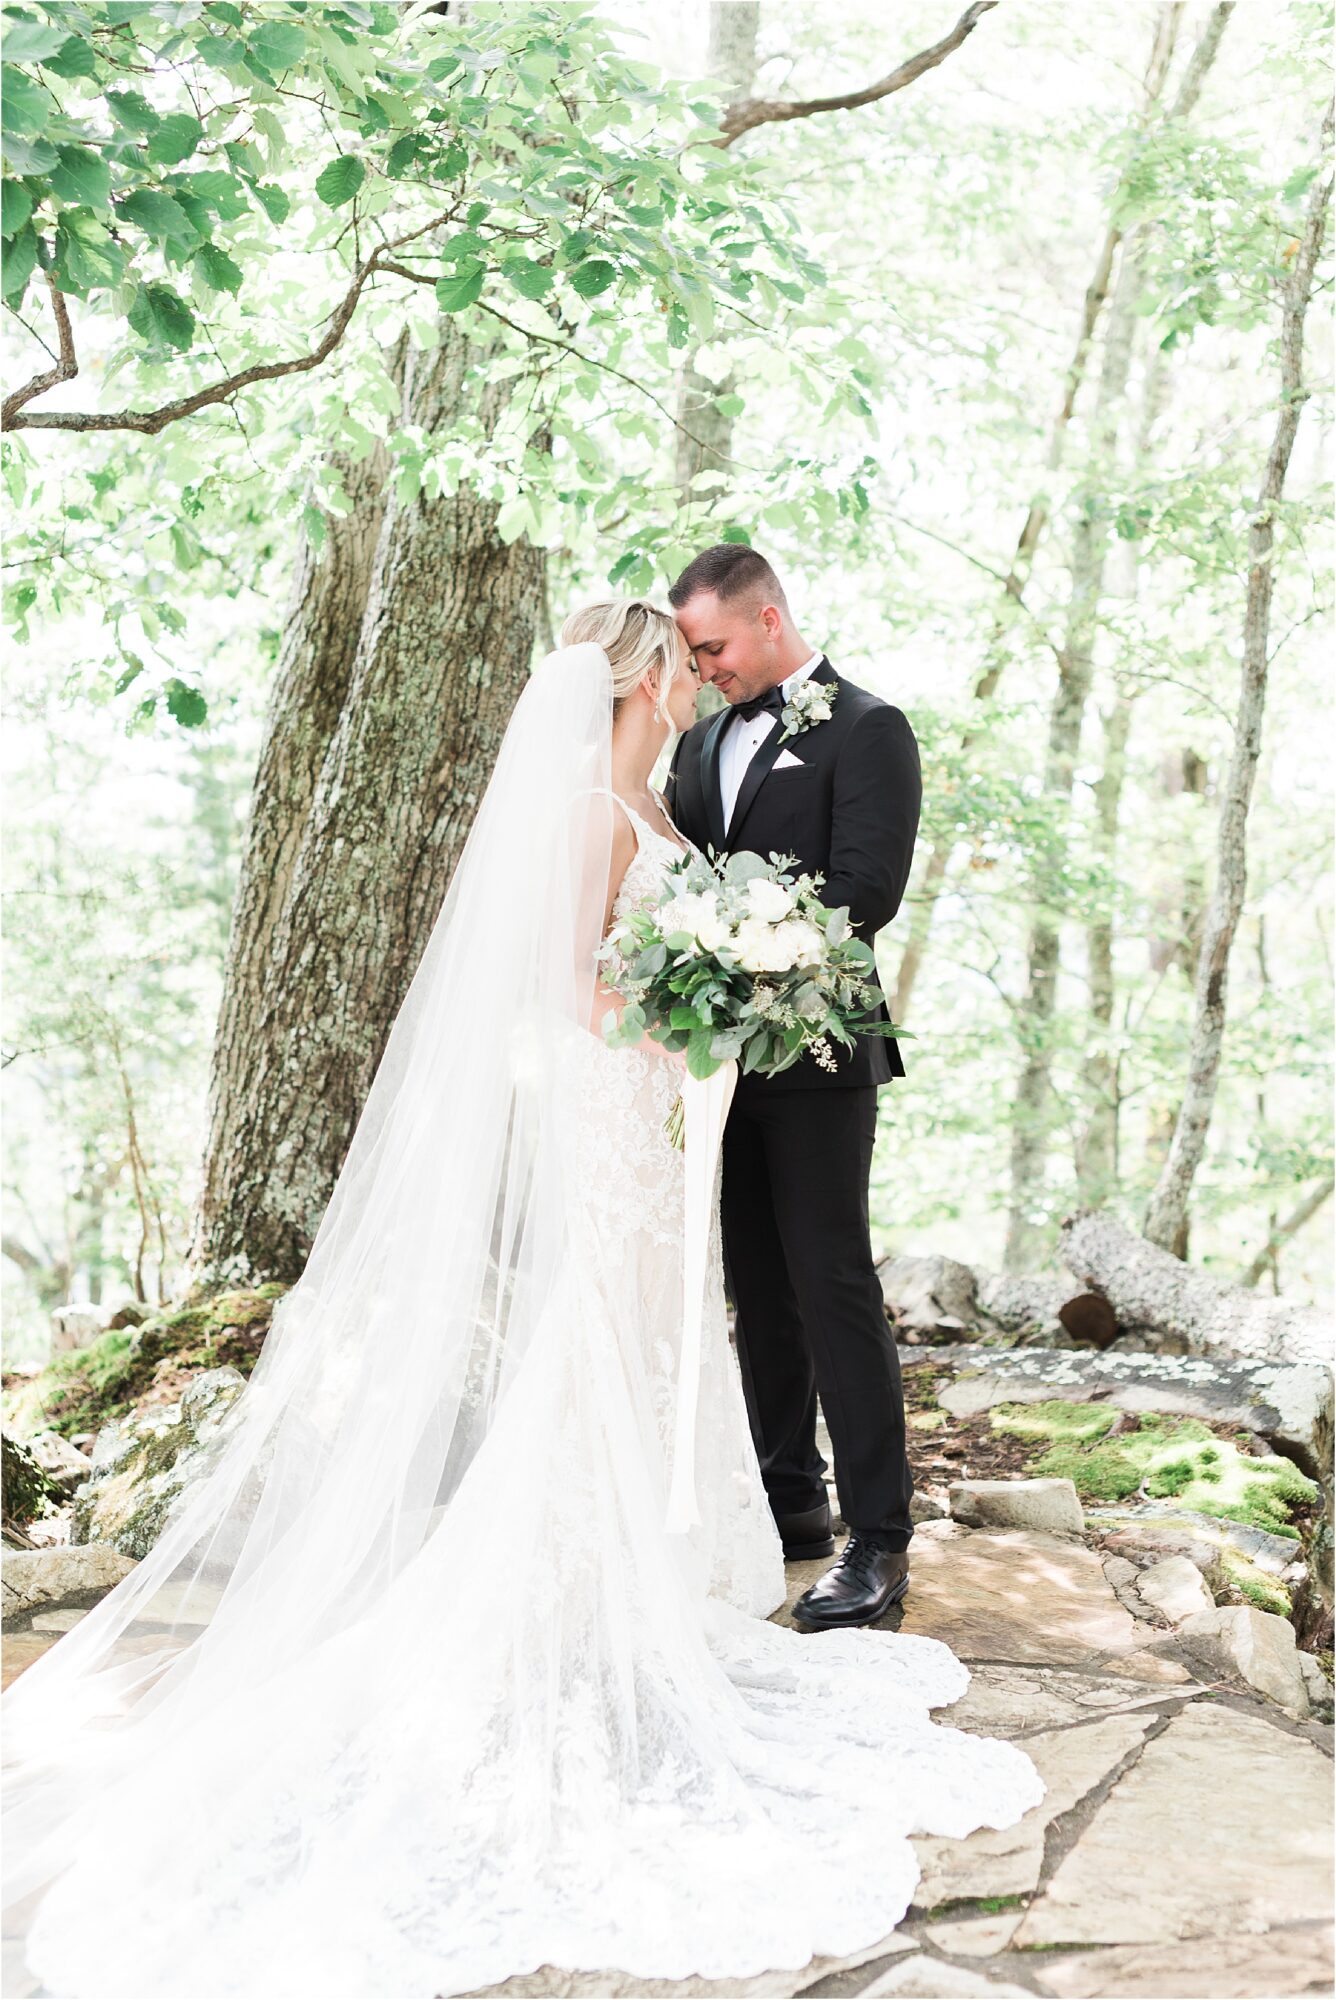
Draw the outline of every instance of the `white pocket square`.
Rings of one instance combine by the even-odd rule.
[[[773,769],[796,768],[804,768],[802,761],[786,749],[782,749],[774,761]]]

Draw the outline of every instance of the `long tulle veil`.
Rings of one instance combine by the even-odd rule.
[[[115,1847],[115,1784],[134,1769],[188,1770],[192,1731],[232,1731],[244,1757],[247,1719],[271,1677],[320,1676],[322,1650],[371,1615],[423,1547],[513,1382],[562,1255],[572,1153],[555,1110],[555,1087],[573,1035],[592,1033],[594,948],[601,933],[610,849],[611,668],[601,647],[581,643],[545,657],[520,695],[467,844],[389,1039],[301,1280],[280,1302],[257,1366],[230,1414],[223,1452],[137,1567],[14,1685],[5,1698],[5,1905],[29,1897],[63,1868],[92,1820]]]

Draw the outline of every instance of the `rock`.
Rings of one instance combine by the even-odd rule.
[[[1061,1313],[1077,1289],[1068,1278],[1060,1276],[979,1273],[976,1278],[977,1298],[988,1319],[1001,1328],[1023,1337],[1038,1333],[1067,1345],[1071,1338],[1062,1324]]]
[[[1258,1967],[1267,1969],[1267,1947],[1258,1933],[1330,1918],[1332,1884],[1330,1766],[1316,1745],[1264,1719],[1209,1702],[1194,1702],[1181,1710],[1125,1773],[1060,1862],[1043,1894],[1032,1902],[1012,1940],[1017,1948],[1061,1944],[1166,1944],[1189,1938],[1207,1939],[1198,1963],[1209,1974],[1216,1938],[1252,1936]]]
[[[1308,1693],[1311,1712],[1323,1720],[1331,1722],[1333,1706],[1333,1687],[1316,1659],[1311,1654],[1300,1649],[1297,1656],[1300,1669]]]
[[[1039,1882],[1048,1827],[1096,1787],[1142,1742],[1151,1719],[1143,1713],[1105,1717],[1025,1737],[1024,1748],[1034,1761],[1047,1787],[1046,1796],[1015,1825],[1003,1830],[982,1827],[961,1841],[938,1836],[919,1836],[913,1842],[923,1875],[915,1892],[915,1909],[928,1910],[954,1899],[1024,1895],[1034,1890]]]
[[[1222,1516],[1211,1516],[1175,1507],[1171,1501],[1153,1501],[1119,1506],[1092,1505],[1086,1509],[1086,1526],[1102,1530],[1103,1547],[1110,1552],[1186,1556],[1217,1589],[1224,1584],[1224,1560],[1233,1551],[1278,1579],[1293,1565],[1301,1545],[1300,1541]]]
[[[989,1956],[1006,1949],[1023,1912],[1019,1907],[996,1915],[969,1917],[929,1924],[925,1928],[925,1935],[932,1944],[947,1954],[974,1957]]]
[[[1194,1614],[1215,1610],[1214,1599],[1196,1565],[1185,1556],[1172,1556],[1152,1564],[1138,1574],[1136,1588],[1140,1597],[1175,1625]]]
[[[916,1525],[926,1521],[946,1518],[950,1511],[948,1502],[936,1495],[916,1492],[911,1498],[910,1507],[910,1520]]]
[[[1300,1717],[1307,1716],[1310,1706],[1305,1678],[1300,1667],[1294,1629],[1288,1620],[1250,1605],[1230,1606],[1194,1613],[1179,1624],[1177,1636],[1186,1650],[1216,1673],[1237,1677]]]
[[[92,1463],[90,1456],[78,1450],[57,1432],[48,1430],[36,1434],[26,1440],[29,1449],[39,1465],[64,1489],[73,1489],[91,1473]]]
[[[883,2000],[883,1996],[900,1996],[900,2000],[972,2000],[972,1996],[997,1996],[997,2000],[1030,2000],[1028,1989],[988,1977],[983,1973],[918,1954],[897,1964],[861,1990],[861,2000]]]
[[[134,1300],[128,1300],[115,1310],[107,1322],[107,1331],[143,1326],[153,1315],[153,1309],[145,1302]]]
[[[1131,1654],[1142,1642],[1134,1622],[1109,1590],[1097,1554],[1073,1540],[1019,1529],[994,1532],[971,1530],[952,1520],[926,1524],[916,1532],[910,1548],[910,1584],[898,1629],[939,1638],[964,1659],[1089,1668],[1100,1655]]]
[[[54,1309],[50,1316],[52,1335],[52,1355],[58,1354],[89,1345],[107,1330],[111,1309],[102,1305],[85,1302],[68,1304]]]
[[[31,1630],[35,1632],[52,1633],[63,1633],[72,1629],[87,1615],[87,1608],[66,1607],[37,1613],[31,1618]]]
[[[796,1995],[819,1995],[830,1989],[842,1993],[848,1990],[844,1975],[897,1954],[916,1953],[920,1948],[914,1939],[894,1933],[869,1947],[843,1957],[819,1956],[800,1969],[769,1972],[738,1979],[713,1979],[696,1975],[680,1980],[643,1979],[624,1971],[571,1971],[545,1965],[484,1989],[487,2000],[520,2000],[520,1996],[533,1996],[533,2000],[631,2000],[631,1996],[659,1996],[661,2000],[787,2000]]]
[[[1000,1480],[969,1479],[952,1482],[949,1489],[950,1512],[955,1519],[971,1526],[1023,1528],[1050,1534],[1082,1534],[1084,1527],[1084,1516],[1074,1483],[1068,1478],[1037,1478]]]
[[[1316,1363],[1285,1364],[1214,1356],[1149,1354],[1112,1348],[1104,1352],[1027,1348],[999,1349],[973,1344],[902,1356],[903,1367],[932,1365],[952,1378],[937,1400],[956,1416],[974,1416],[1001,1402],[1103,1401],[1125,1410],[1191,1415],[1252,1430],[1292,1457],[1309,1478],[1329,1479],[1332,1449],[1333,1381],[1331,1369]]]
[[[980,1321],[973,1273],[969,1267],[937,1254],[924,1257],[894,1257],[878,1267],[884,1301],[898,1330],[950,1338],[968,1338]]]
[[[1295,1931],[1268,1933],[1264,1939],[1248,1935],[1211,1937],[1208,1951],[1192,1944],[1111,1947],[1098,1951],[1043,1955],[1034,1968],[1042,1990],[1063,2000],[1161,2000],[1172,1993],[1179,2000],[1275,2000],[1275,1996],[1328,1991],[1332,1967],[1333,1933],[1328,1926],[1314,1926]]]
[[[35,1610],[65,1606],[87,1607],[98,1600],[136,1566],[133,1560],[105,1545],[78,1548],[66,1547],[43,1550],[4,1550],[0,1555],[0,1575],[3,1581],[3,1623],[26,1619]]]
[[[91,1473],[76,1497],[73,1532],[75,1544],[106,1543],[137,1559],[146,1554],[168,1521],[181,1494],[216,1463],[229,1438],[228,1414],[245,1387],[245,1378],[234,1368],[218,1368],[195,1373],[178,1402],[146,1409],[103,1427],[94,1450]]]
[[[1037,1730],[1090,1721],[1092,1709],[1103,1713],[1133,1709],[1170,1700],[1195,1698],[1206,1692],[1180,1669],[1182,1689],[1147,1691],[1143,1684],[1118,1675],[1097,1675],[1046,1667],[1026,1667],[980,1663],[972,1667],[969,1689],[957,1702],[942,1710],[936,1719],[944,1725],[982,1735],[1014,1738]]]

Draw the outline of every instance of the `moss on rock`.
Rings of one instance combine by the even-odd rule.
[[[4,1392],[4,1424],[22,1436],[48,1427],[66,1437],[95,1430],[130,1413],[148,1397],[164,1370],[172,1374],[174,1391],[179,1392],[179,1377],[214,1368],[231,1367],[248,1377],[263,1346],[276,1302],[289,1288],[273,1281],[254,1288],[225,1291],[152,1316],[137,1327],[109,1330],[86,1346],[58,1354],[42,1372]]]
[[[989,1415],[995,1429],[1049,1444],[1026,1468],[1033,1475],[1071,1478],[1082,1500],[1113,1503],[1139,1494],[1148,1499],[1174,1499],[1192,1511],[1243,1522],[1272,1533],[1295,1535],[1293,1511],[1308,1507],[1318,1496],[1318,1488],[1287,1457],[1257,1457],[1239,1447],[1249,1435],[1221,1436],[1202,1418],[1120,1413],[1106,1406],[1055,1400],[1032,1404],[999,1404]],[[1268,1580],[1255,1586],[1257,1591],[1278,1589]]]

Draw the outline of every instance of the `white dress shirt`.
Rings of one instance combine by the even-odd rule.
[[[779,722],[777,715],[763,710],[750,720],[736,716],[726,725],[721,747],[719,769],[725,828],[729,826],[746,770],[758,748]],[[815,651],[809,659],[779,684],[785,700],[789,699],[794,689],[820,665],[822,654]]]

